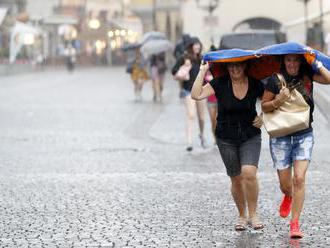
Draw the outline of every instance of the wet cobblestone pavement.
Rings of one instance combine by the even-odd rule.
[[[259,214],[267,227],[262,231],[249,230],[239,233],[233,231],[236,215],[235,208],[229,192],[229,182],[217,150],[212,144],[211,135],[208,134],[208,149],[199,148],[197,134],[193,153],[189,154],[185,151],[183,105],[179,102],[176,84],[168,79],[165,86],[165,103],[156,105],[151,102],[150,82],[145,85],[144,99],[143,103],[133,103],[132,86],[123,68],[91,69],[79,71],[71,75],[60,71],[0,78],[0,93],[0,247],[183,247],[330,247],[330,217],[329,213],[330,199],[329,167],[330,157],[328,143],[330,139],[329,124],[317,109],[315,115],[315,133],[316,141],[313,160],[307,175],[307,187],[305,207],[301,221],[305,238],[299,241],[288,239],[288,221],[278,218],[277,208],[281,197],[275,172],[272,167],[267,145],[267,136],[263,134],[263,145],[259,173],[260,187]]]

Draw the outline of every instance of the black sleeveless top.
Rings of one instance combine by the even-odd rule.
[[[312,131],[313,113],[314,109],[313,90],[313,79],[314,73],[311,71],[304,72],[300,72],[297,76],[291,76],[287,74],[283,69],[281,73],[284,77],[287,83],[288,88],[289,87],[294,86],[294,84],[301,82],[301,86],[300,86],[296,88],[304,97],[307,103],[310,107],[310,119],[309,126],[308,128],[294,133],[289,135],[298,135],[306,133]],[[266,86],[265,84],[265,89],[271,92],[276,95],[280,93],[280,88],[278,78],[274,75],[268,78]]]
[[[248,77],[248,90],[246,96],[241,100],[235,97],[233,92],[232,83],[229,74],[225,76],[213,79],[210,84],[214,89],[218,104],[218,111],[216,132],[216,136],[221,139],[238,140],[244,141],[256,135],[262,133],[260,129],[253,126],[253,121],[257,115],[256,106],[257,97],[258,98],[262,97],[264,90],[264,86],[261,81]]]

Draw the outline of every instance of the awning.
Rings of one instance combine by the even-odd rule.
[[[78,24],[78,20],[75,18],[71,16],[59,15],[51,15],[53,16],[49,16],[44,19],[44,23],[46,24],[53,25],[59,25],[63,24],[72,25],[76,25]]]
[[[142,34],[143,28],[142,22],[141,22],[140,18],[126,18],[124,19],[114,19],[110,21],[110,24],[119,28],[122,28],[127,30],[131,30],[138,33],[138,34]]]

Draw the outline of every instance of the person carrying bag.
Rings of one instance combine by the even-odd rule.
[[[314,145],[314,137],[312,123],[314,106],[313,87],[314,83],[330,84],[330,72],[316,57],[299,54],[286,54],[281,57],[281,74],[285,79],[284,81],[278,73],[268,79],[262,101],[262,107],[266,129],[270,133],[269,144],[270,152],[273,162],[274,167],[277,171],[280,186],[283,196],[278,210],[281,217],[286,219],[291,213],[290,220],[290,225],[289,238],[302,238],[303,234],[300,228],[300,220],[304,203],[306,186],[305,179],[308,167],[311,166],[312,153]]]
[[[279,106],[273,106],[275,107],[274,111],[270,112],[263,113],[263,120],[266,130],[271,137],[280,137],[285,136],[298,131],[303,130],[309,127],[310,108],[308,104],[305,100],[303,96],[296,88],[300,83],[299,81],[297,84],[290,88],[290,95],[288,99]],[[287,84],[282,74],[276,73],[275,75],[278,79],[280,88],[283,89],[287,88]]]

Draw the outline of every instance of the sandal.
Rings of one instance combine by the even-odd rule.
[[[249,219],[249,223],[254,230],[259,230],[264,228],[264,224],[262,223],[257,215],[255,215],[255,216]]]
[[[242,231],[246,230],[247,226],[247,222],[246,218],[242,217],[240,217],[235,225],[235,230],[238,231]]]

